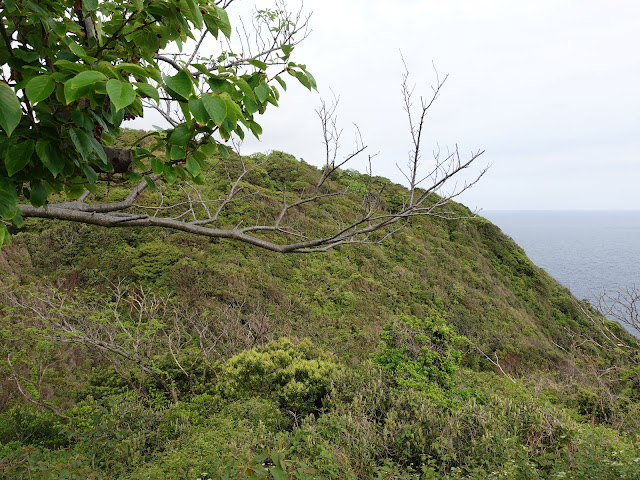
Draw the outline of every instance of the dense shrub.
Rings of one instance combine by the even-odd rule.
[[[362,244],[315,255],[284,256],[246,246],[160,230],[95,228],[88,226],[26,222],[28,231],[14,235],[14,245],[0,252],[0,404],[0,478],[187,479],[433,479],[438,480],[639,479],[640,375],[636,362],[619,349],[606,347],[601,331],[584,314],[598,315],[532,264],[518,247],[487,221],[477,218],[459,222],[416,218],[383,247]],[[256,202],[228,206],[221,214],[223,225],[234,226],[247,215],[272,216],[285,188],[288,195],[316,184],[318,171],[280,152],[247,159],[251,171],[243,188]],[[371,187],[367,175],[337,171],[332,187],[351,193],[331,199],[331,217],[312,205],[301,205],[295,214],[302,230],[321,232],[359,205],[354,192],[365,193]],[[71,418],[68,423],[25,402],[15,387],[15,373],[21,374],[26,387],[43,386],[41,399]],[[240,162],[216,163],[204,195],[223,198],[231,177],[241,171]],[[48,328],[59,324],[76,325],[117,351],[69,346],[70,337]],[[373,189],[383,188],[384,203],[393,211],[404,203],[407,191],[380,178],[373,178]],[[148,292],[167,308],[138,316],[136,292]],[[635,345],[618,325],[605,324],[609,330],[630,345]],[[115,184],[103,199],[121,200],[125,190]],[[312,338],[297,345],[285,339],[267,343],[283,335]],[[120,301],[109,284],[130,286]],[[471,212],[452,203],[451,210],[466,217]],[[486,354],[466,348],[466,336]]]
[[[40,447],[57,447],[67,444],[67,439],[61,431],[60,426],[60,419],[50,412],[38,410],[31,406],[25,405],[18,405],[0,414],[0,444],[12,442],[16,441],[22,444]]]
[[[319,409],[332,375],[339,367],[332,357],[319,351],[307,339],[296,346],[289,340],[284,338],[269,343],[264,347],[260,347],[245,351],[229,359],[224,365],[219,383],[221,393],[225,398],[234,399],[249,398],[254,395],[274,399],[283,409],[288,410],[297,415],[306,415]]]
[[[462,358],[460,349],[467,339],[456,334],[453,327],[446,322],[439,313],[434,311],[430,316],[422,319],[412,316],[402,316],[385,326],[381,335],[381,351],[374,356],[374,361],[393,374],[396,384],[436,394],[441,389],[450,390],[455,384],[455,376]]]

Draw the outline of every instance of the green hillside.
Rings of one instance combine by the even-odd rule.
[[[282,255],[243,244],[157,229],[103,229],[86,225],[29,221],[0,253],[0,478],[210,479],[224,478],[463,479],[640,478],[640,452],[638,441],[640,378],[634,359],[639,345],[619,326],[603,319],[587,304],[580,302],[528,259],[521,248],[481,216],[454,221],[419,217],[380,245],[342,246],[324,253]],[[225,224],[270,213],[270,199],[279,198],[283,185],[293,192],[314,184],[319,170],[286,154],[276,151],[246,179],[254,197],[225,211]],[[355,171],[338,171],[330,186],[336,190],[348,186],[352,194],[330,200],[336,212],[356,209],[369,179]],[[316,204],[302,209],[299,221],[306,231],[321,232],[329,220]],[[387,184],[384,199],[390,211],[402,201],[403,187],[375,177],[375,185]],[[230,187],[222,163],[216,164],[209,195],[212,199]],[[101,194],[117,200],[125,190],[115,184]],[[452,206],[461,217],[471,216],[464,205]]]

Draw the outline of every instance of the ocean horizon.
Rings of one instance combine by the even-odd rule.
[[[494,223],[524,249],[529,258],[580,299],[587,299],[594,304],[602,291],[613,292],[636,285],[640,286],[640,210],[489,210],[480,212],[482,216]]]

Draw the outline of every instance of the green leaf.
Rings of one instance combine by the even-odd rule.
[[[188,105],[191,113],[195,120],[199,123],[205,125],[210,119],[209,114],[205,108],[201,99],[193,96],[189,100]]]
[[[69,71],[74,72],[82,72],[87,71],[87,65],[79,63],[72,62],[68,60],[61,59],[55,61],[54,64],[60,70],[53,74],[54,78],[59,81],[63,81],[67,78],[62,76],[62,71],[65,74],[69,74]]]
[[[202,101],[205,108],[209,115],[217,125],[221,125],[226,117],[227,113],[227,108],[225,100],[219,95],[209,94],[211,93],[207,93],[202,96]]]
[[[107,77],[102,73],[95,71],[85,71],[79,73],[71,79],[65,82],[64,89],[65,98],[67,104],[82,96],[84,87],[90,86],[98,82],[106,80]]]
[[[108,172],[113,171],[113,166],[108,161],[106,153],[102,144],[93,137],[89,136],[92,145],[94,150],[98,156],[98,160],[97,164],[103,171]]]
[[[280,85],[283,89],[285,92],[287,88],[287,87],[286,83],[284,81],[280,76],[276,76],[275,78],[276,80]]]
[[[305,69],[305,74],[306,74],[309,81],[310,85],[312,89],[317,90],[317,84],[315,79],[311,73],[306,70]]]
[[[219,128],[219,133],[221,137],[222,138],[226,141],[230,139],[231,135],[231,133],[234,129],[236,124],[232,124],[228,116]]]
[[[216,151],[217,143],[203,143],[205,144],[201,144],[199,149],[206,157],[210,157]]]
[[[200,174],[200,175],[192,177],[191,181],[195,184],[198,185],[206,185],[206,180],[202,174]]]
[[[198,3],[194,0],[185,0],[189,6],[189,8],[194,25],[198,30],[202,29],[203,25],[203,18]]]
[[[6,154],[5,166],[6,166],[8,176],[12,176],[26,166],[29,162],[34,149],[35,142],[32,140],[27,140],[11,147]]]
[[[200,173],[201,169],[199,164],[196,159],[192,158],[194,157],[189,156],[187,159],[186,164],[186,168],[189,173],[193,176],[195,177],[196,176]]]
[[[235,92],[235,88],[233,86],[226,77],[221,77],[211,76],[207,81],[211,88],[211,93],[220,93],[225,92],[229,94],[233,94]]]
[[[274,96],[269,96],[267,99],[267,101],[277,107],[278,105],[277,100],[277,96],[274,91]]]
[[[134,102],[130,105],[129,110],[136,115],[141,117],[144,113],[144,107],[142,103],[142,101],[140,97],[136,96]],[[124,110],[120,110],[121,113],[124,121]]]
[[[75,125],[89,131],[93,129],[94,125],[89,116],[80,110],[74,109],[72,112],[72,119]]]
[[[225,158],[229,158],[230,156],[229,152],[225,146],[219,143],[217,145],[218,150],[223,157]]]
[[[107,77],[103,74],[99,72],[95,71],[83,71],[74,76],[74,77],[66,82],[65,86],[69,85],[69,89],[75,89],[90,85],[98,82],[106,80]]]
[[[22,60],[27,63],[31,63],[37,61],[39,57],[38,52],[27,50],[21,48],[17,48],[12,51],[14,55]]]
[[[197,160],[201,168],[206,168],[207,164],[206,159],[207,157],[204,152],[200,151],[201,150],[196,150],[190,155],[196,160]]]
[[[265,70],[268,68],[267,67],[266,63],[263,62],[256,59],[251,59],[253,60],[248,60],[248,63],[253,66],[261,70]]]
[[[219,18],[218,26],[223,33],[227,38],[230,38],[232,31],[231,25],[229,21],[228,15],[224,9],[216,6],[216,10],[218,14]]]
[[[251,115],[259,111],[260,107],[255,101],[248,97],[243,98],[243,104],[245,105],[245,109],[248,114]]]
[[[263,103],[268,97],[271,91],[270,90],[267,84],[263,82],[264,83],[260,83],[255,89],[255,92],[257,97],[259,101]]]
[[[149,77],[150,77],[154,80],[159,84],[161,84],[163,80],[162,75],[160,69],[156,67],[155,69],[153,65],[149,65],[146,69],[147,72]]]
[[[245,132],[244,131],[241,127],[241,125],[237,125],[235,129],[235,132],[241,140],[244,140],[245,136]]]
[[[177,94],[184,99],[188,99],[192,91],[192,86],[191,75],[184,70],[179,71],[175,76],[170,77],[166,77],[165,81],[165,85],[171,90]]]
[[[131,74],[137,78],[144,79],[151,76],[147,70],[139,65],[131,63],[124,62],[116,65],[117,69],[124,71]]]
[[[169,155],[171,160],[181,160],[185,158],[186,153],[184,149],[176,145],[172,145],[170,151],[170,155]]]
[[[179,107],[185,120],[186,121],[190,121],[192,117],[190,110],[190,108],[188,102],[181,101],[177,103]]]
[[[209,69],[208,69],[206,65],[199,63],[192,63],[191,66],[192,67],[199,71],[201,73],[207,76],[211,73]]]
[[[83,58],[87,56],[87,54],[83,47],[79,45],[74,42],[70,42],[68,46],[69,46],[69,50],[75,55],[80,58]]]
[[[108,133],[105,132],[104,131],[100,137],[100,142],[104,145],[109,146],[113,146],[115,142],[115,137]]]
[[[44,19],[48,17],[48,12],[42,9],[39,5],[35,4],[32,0],[27,0],[27,4],[30,10],[31,10],[36,13],[39,17]],[[39,3],[41,2],[36,2]]]
[[[15,216],[18,211],[17,202],[17,198],[13,193],[6,190],[0,187],[0,218],[7,220],[11,220]]]
[[[273,476],[275,480],[286,480],[288,479],[288,475],[287,473],[281,466],[277,465],[270,469],[270,471]]]
[[[21,211],[18,209],[16,213],[12,219],[11,220],[13,224],[14,225],[19,228],[22,228],[24,225],[24,220],[21,214]]]
[[[145,96],[149,97],[153,99],[158,103],[160,102],[158,90],[150,84],[142,82],[138,82],[134,84],[137,86],[137,92],[141,93]]]
[[[289,57],[295,47],[288,45],[282,45],[281,48],[286,57]]]
[[[147,170],[145,165],[141,160],[141,159],[134,155],[134,159],[132,161],[131,166],[136,169],[139,170],[143,171]]]
[[[48,140],[43,139],[39,139],[36,144],[36,152],[45,166],[49,169],[54,176],[56,176],[65,168],[65,160],[57,145],[53,144]]]
[[[69,129],[69,135],[76,149],[81,155],[83,159],[87,159],[88,157],[94,150],[90,135],[89,135],[84,131],[80,129]]]
[[[153,179],[148,176],[145,176],[144,178],[146,183],[149,189],[155,192],[157,189],[157,187]]]
[[[96,122],[102,126],[105,130],[109,131],[110,129],[109,125],[107,122],[107,117],[110,117],[110,113],[108,116],[106,111],[102,110],[101,112],[105,118],[92,111],[90,112],[95,122]],[[108,118],[109,121],[111,121],[111,118]]]
[[[81,185],[75,184],[70,185],[66,185],[64,190],[68,200],[75,200],[79,198],[85,191],[89,190],[89,187],[83,184]]]
[[[254,92],[250,85],[242,78],[235,78],[233,80],[242,92],[243,92],[245,96],[249,97],[251,100],[256,101],[256,97]]]
[[[39,181],[35,181],[31,183],[30,199],[30,203],[35,207],[39,207],[45,205],[48,196],[48,192],[44,184]]]
[[[0,126],[4,129],[9,137],[19,123],[22,116],[22,112],[20,103],[14,91],[6,84],[0,81]]]
[[[118,80],[113,79],[106,82],[106,90],[108,95],[116,109],[116,110],[120,110],[131,104],[135,100],[136,96],[134,89],[129,83],[125,83]]]
[[[4,223],[0,223],[0,247],[1,247],[6,244],[7,245],[11,244],[10,243],[10,236],[8,230],[5,225]]]
[[[137,182],[143,177],[138,173],[129,171],[122,174],[125,176],[130,180],[128,181]]]
[[[122,80],[125,78],[120,70],[118,70],[109,63],[105,61],[100,61],[95,64],[93,68],[97,71],[101,73],[110,78],[114,78]]]
[[[39,102],[49,97],[55,88],[55,81],[51,75],[38,75],[29,81],[26,86],[26,94],[29,100],[33,103]]]
[[[252,121],[249,126],[252,132],[257,139],[259,139],[259,137],[262,133],[262,127],[257,123]]]
[[[164,176],[168,184],[172,184],[176,182],[177,178],[177,170],[170,164],[164,164]]]
[[[132,0],[132,2],[134,6],[138,12],[142,10],[144,8],[144,4],[143,0]]]
[[[312,88],[311,84],[307,76],[304,72],[298,71],[290,71],[289,73],[296,77],[300,83],[308,89],[311,90]]]
[[[151,167],[154,174],[157,175],[162,174],[164,169],[164,162],[158,158],[157,157],[153,157],[152,159],[151,157]]]
[[[213,16],[214,15],[208,14],[204,14],[206,15],[203,15],[204,22],[207,27],[207,28],[214,38],[218,38],[219,27],[218,24],[218,19]]]
[[[160,41],[153,29],[140,29],[125,37],[128,41],[132,41],[139,49],[142,57],[151,63],[153,63],[153,59],[157,52],[159,47]]]
[[[91,166],[87,164],[82,164],[82,169],[84,173],[86,178],[90,183],[94,183],[97,181],[98,177],[95,171]]]
[[[101,18],[97,16],[93,16],[94,20],[95,28],[98,44],[101,46],[103,45],[103,40],[105,35],[104,31],[103,22]]]
[[[227,112],[227,119],[231,122],[232,126],[231,130],[233,130],[238,120],[238,117],[242,117],[243,115],[241,108],[234,102],[230,96],[225,95],[221,95],[224,99],[226,104]]]
[[[84,10],[90,11],[94,11],[97,9],[98,5],[98,0],[83,0]]]
[[[182,124],[175,127],[170,134],[167,140],[171,145],[187,146],[192,136],[192,131],[186,124]]]

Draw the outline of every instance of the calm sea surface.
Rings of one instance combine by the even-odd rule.
[[[602,290],[612,291],[625,286],[640,285],[640,211],[482,211],[480,214],[498,226],[524,249],[531,260],[563,285],[569,288],[577,298],[592,300]]]

